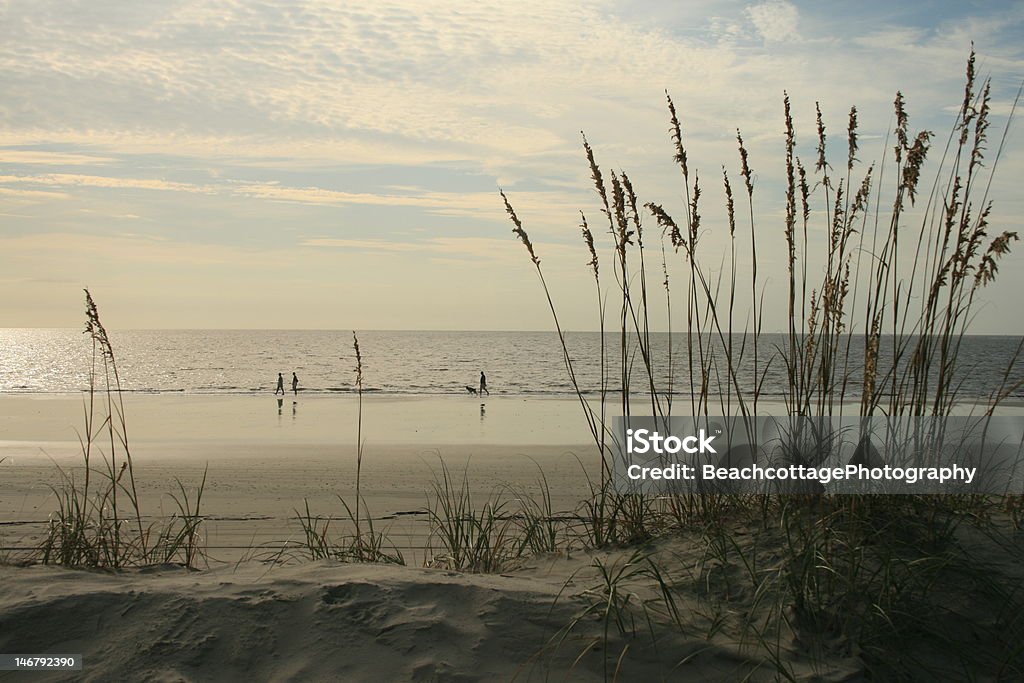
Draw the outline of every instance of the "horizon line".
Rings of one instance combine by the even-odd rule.
[[[108,327],[108,331],[119,332],[194,332],[198,331],[235,332],[405,332],[413,333],[432,332],[463,333],[534,333],[559,334],[556,329],[490,329],[422,328],[351,328],[347,327],[329,328],[297,327],[289,328],[251,327]],[[22,326],[0,325],[0,330],[79,330],[82,326]],[[964,332],[964,337],[1017,337],[1024,338],[1024,331],[1020,332]],[[599,329],[563,329],[562,333],[600,333]],[[662,334],[685,335],[684,331],[650,330],[652,334]],[[786,330],[762,331],[760,335],[786,335],[790,333]],[[734,331],[733,335],[752,335],[752,332]],[[882,337],[894,337],[893,333],[881,333]],[[851,332],[850,334],[863,336],[865,332]],[[904,337],[918,336],[913,334],[903,334]],[[605,334],[614,334],[606,329]]]

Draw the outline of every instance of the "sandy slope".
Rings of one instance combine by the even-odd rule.
[[[257,563],[194,573],[169,565],[111,575],[41,567],[0,567],[0,653],[83,653],[85,665],[82,675],[35,674],[32,680],[155,681],[293,680],[298,681],[401,681],[604,680],[606,664],[610,681],[623,646],[630,646],[618,680],[739,680],[753,671],[752,680],[774,680],[772,672],[757,655],[744,656],[734,640],[693,635],[685,638],[666,629],[655,652],[645,625],[640,623],[636,639],[612,634],[608,648],[595,647],[574,663],[581,653],[601,638],[601,620],[592,617],[582,620],[559,645],[557,634],[591,604],[582,592],[595,584],[589,557],[541,558],[528,568],[501,575],[472,575],[433,569],[341,564],[325,561],[270,569]],[[857,680],[860,668],[852,661],[818,662],[815,668],[794,659],[793,670],[810,675],[816,669],[815,680]]]
[[[114,576],[42,568],[8,569],[3,571],[0,649],[6,652],[83,652],[86,680],[231,680],[244,675],[256,680],[318,680],[413,681],[508,680],[520,673],[525,681],[538,677],[528,660],[542,648],[558,622],[570,620],[570,603],[549,615],[550,606],[560,587],[557,582],[506,576],[467,576],[445,571],[324,563],[268,570],[252,565],[234,571],[188,572],[168,567]]]
[[[85,653],[85,680],[232,680],[244,675],[256,680],[486,680],[510,677],[543,640],[547,606],[555,593],[550,585],[523,579],[500,577],[465,577],[441,571],[320,563],[275,570],[268,576],[264,567],[251,566],[235,571],[192,573],[168,567],[114,576],[38,568],[5,571],[2,592],[4,627],[0,647],[5,652],[72,651]],[[517,614],[514,627],[505,626],[510,615]]]

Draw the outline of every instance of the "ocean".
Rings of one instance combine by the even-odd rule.
[[[133,330],[110,332],[124,389],[131,392],[248,394],[274,391],[279,371],[290,389],[291,372],[298,374],[301,393],[340,394],[355,392],[355,361],[351,331],[277,330]],[[511,396],[573,396],[558,337],[552,332],[421,331],[359,331],[363,360],[364,392],[403,395],[465,394],[467,386],[477,387],[480,373],[485,371],[492,394]],[[0,329],[0,393],[73,393],[87,388],[91,342],[80,329]],[[1002,386],[1020,338],[1005,336],[972,336],[963,338],[956,375],[960,399],[985,399]],[[652,334],[653,361],[659,391],[669,388],[670,368],[673,393],[690,394],[690,385],[685,335],[673,334],[671,365],[668,334]],[[587,394],[600,390],[600,333],[569,332],[567,340],[577,379]],[[786,381],[786,367],[778,350],[787,345],[784,335],[766,334],[760,338],[760,371],[766,371],[761,396],[779,397]],[[863,338],[854,336],[849,357],[847,398],[859,396]],[[607,334],[608,387],[613,391],[619,386],[619,341]],[[633,389],[643,394],[648,384],[639,350],[629,349]],[[755,381],[750,339],[736,379],[748,391]],[[891,353],[891,341],[882,340],[882,372]],[[1019,365],[1008,375],[1010,385],[1023,376]],[[1024,398],[1024,389],[1010,393],[1013,399]],[[734,353],[738,353],[742,340],[734,338]],[[713,392],[719,379],[712,378]]]

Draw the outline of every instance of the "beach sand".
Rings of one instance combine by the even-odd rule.
[[[656,649],[640,623],[637,639],[612,635],[607,651],[599,645],[603,624],[594,615],[581,617],[592,602],[584,592],[597,581],[589,554],[571,558],[536,557],[526,567],[496,575],[467,574],[426,568],[343,564],[325,560],[280,568],[252,564],[195,572],[165,565],[111,575],[38,566],[0,569],[0,620],[19,627],[0,630],[0,652],[58,652],[85,655],[82,675],[33,674],[34,680],[226,681],[244,679],[258,681],[595,681],[608,680],[639,681],[700,680],[705,681],[776,680],[759,655],[735,637],[742,618],[732,614],[725,630],[711,639],[698,632],[660,634]],[[826,661],[787,661],[796,674],[819,681],[856,680],[860,667],[854,658],[833,657]],[[627,645],[630,656],[619,665],[618,656]],[[649,595],[650,587],[631,585],[631,589]]]
[[[176,481],[193,490],[207,470],[202,527],[208,556],[197,571],[169,564],[105,572],[14,564],[42,539],[62,476],[83,476],[75,427],[82,428],[82,396],[0,396],[0,593],[0,652],[14,654],[82,654],[82,672],[35,672],[32,680],[147,681],[285,680],[290,681],[775,681],[783,670],[793,680],[856,681],[870,673],[854,641],[788,610],[780,620],[771,597],[748,585],[750,579],[784,578],[778,565],[785,539],[754,522],[728,523],[729,544],[719,558],[701,528],[686,529],[639,546],[588,552],[577,540],[558,554],[523,556],[496,574],[471,574],[437,567],[429,550],[428,497],[443,460],[459,479],[465,469],[476,504],[492,493],[514,499],[518,487],[536,496],[542,467],[556,511],[572,511],[585,496],[599,466],[577,403],[569,400],[369,397],[364,402],[363,492],[379,530],[385,529],[408,566],[300,560],[298,510],[308,501],[312,515],[344,516],[338,495],[354,500],[356,400],[352,397],[286,397],[280,406],[269,396],[181,395],[128,395],[125,402],[142,508],[148,522],[173,513]],[[1001,641],[1000,595],[961,590],[964,575],[952,573],[934,585],[934,596],[952,616],[933,625],[940,639],[916,638],[907,661],[927,661],[936,678],[954,680],[964,671],[957,653],[934,643],[955,642],[965,622],[983,630],[971,647],[983,661],[974,672],[993,671],[1014,645]],[[975,532],[968,554],[994,586],[1017,586],[1024,577],[1005,544]],[[661,581],[669,582],[683,627],[673,623],[660,598]],[[757,556],[761,564],[748,568],[734,558]],[[782,625],[766,635],[757,629],[772,620]],[[20,674],[0,672],[0,680],[20,680]]]
[[[210,561],[230,562],[281,547],[302,533],[295,516],[307,500],[313,515],[344,516],[338,495],[352,503],[355,491],[357,405],[355,397],[285,397],[280,415],[275,397],[262,396],[202,395],[129,395],[125,397],[130,441],[144,514],[165,517],[177,509],[169,494],[177,492],[177,480],[192,491],[207,473],[201,508]],[[364,449],[361,492],[380,528],[385,529],[409,562],[420,562],[428,528],[423,510],[443,461],[460,481],[464,471],[475,494],[487,494],[506,484],[536,493],[541,467],[548,482],[556,509],[571,510],[588,491],[584,472],[597,476],[596,447],[585,442],[588,433],[577,402],[553,399],[394,398],[366,397],[363,406]],[[56,502],[51,488],[61,483],[61,471],[82,481],[83,467],[77,432],[83,425],[81,396],[0,395],[0,545],[12,551],[38,544]]]

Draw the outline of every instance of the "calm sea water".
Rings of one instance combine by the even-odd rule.
[[[292,371],[298,374],[301,391],[324,394],[354,392],[355,362],[350,331],[142,330],[111,332],[124,389],[142,392],[224,393],[274,392],[278,372],[282,372],[289,387]],[[557,335],[552,332],[507,332],[367,331],[359,333],[364,365],[364,388],[372,392],[413,395],[462,394],[467,386],[477,387],[480,371],[486,372],[490,391],[496,395],[561,396],[572,394]],[[87,336],[77,329],[0,329],[0,392],[59,393],[80,391],[87,386],[91,345]],[[963,339],[957,375],[961,398],[986,398],[1000,386],[1020,339],[1016,337],[977,336]],[[567,335],[579,384],[590,392],[600,388],[600,334],[581,332]],[[761,395],[777,396],[785,382],[785,366],[777,350],[786,344],[782,335],[762,335],[760,345],[762,372],[770,355],[776,356],[769,366]],[[684,336],[673,336],[672,371],[675,392],[689,393],[688,367]],[[652,335],[655,368],[660,389],[669,386],[669,336]],[[853,379],[847,396],[857,396],[862,340],[854,338],[848,366]],[[737,375],[742,386],[751,387],[754,381],[752,352],[748,349]],[[617,387],[618,340],[608,336],[610,387]],[[647,382],[641,357],[634,349],[631,353],[635,389],[642,391]],[[1011,373],[1010,382],[1021,379],[1021,367]],[[1015,391],[1014,398],[1024,398],[1024,391]],[[883,343],[883,359],[890,354]]]

